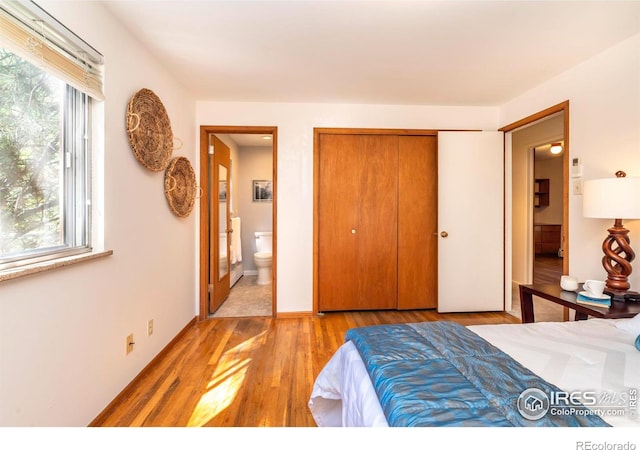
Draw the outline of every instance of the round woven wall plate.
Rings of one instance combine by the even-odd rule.
[[[190,162],[186,157],[180,156],[171,160],[165,172],[165,177],[164,181],[165,187],[165,195],[170,207],[174,214],[180,217],[185,217],[189,215],[193,208],[195,201],[197,190],[195,172]]]
[[[169,118],[165,108],[158,96],[151,90],[144,88],[136,93],[130,100],[127,108],[126,121],[128,137],[135,156],[143,166],[153,171],[161,171],[165,169],[171,157],[173,149],[173,136]]]

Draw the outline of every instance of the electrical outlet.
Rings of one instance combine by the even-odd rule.
[[[126,337],[126,354],[128,354],[134,350],[134,347],[135,343],[133,338],[133,334],[131,334]]]
[[[153,319],[152,319],[148,321],[147,328],[147,336],[151,336],[152,335],[154,330],[153,329]]]

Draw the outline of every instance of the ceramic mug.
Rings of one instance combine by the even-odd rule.
[[[586,280],[583,286],[584,289],[589,295],[597,298],[602,296],[604,291],[605,285],[605,281],[595,280]]]
[[[563,275],[562,277],[561,275],[560,285],[563,290],[570,291],[574,291],[578,289],[579,285],[578,280],[575,278],[567,275]]]

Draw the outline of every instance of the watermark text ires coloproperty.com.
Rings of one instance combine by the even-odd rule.
[[[577,415],[599,415],[606,421],[606,417],[625,416],[632,420],[638,420],[638,390],[634,388],[619,392],[578,391],[574,392],[554,391],[548,393],[536,388],[530,388],[522,392],[517,401],[517,409],[523,417],[530,420],[538,420],[549,414],[554,416]],[[580,447],[585,450],[611,450],[608,448],[584,447]],[[611,447],[612,450],[617,447]]]

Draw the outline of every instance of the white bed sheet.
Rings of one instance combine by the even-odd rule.
[[[527,324],[508,324],[467,326],[473,331],[549,382],[568,392],[595,391],[601,394],[619,394],[634,389],[640,389],[640,352],[633,346],[637,335],[616,325],[633,319],[606,320],[602,319],[590,319],[585,321],[565,322],[546,322]],[[316,379],[308,405],[318,426],[383,427],[388,425],[365,366],[355,346],[350,342],[345,342],[331,358]],[[639,417],[626,414],[622,416],[603,417],[611,426],[640,426]]]

